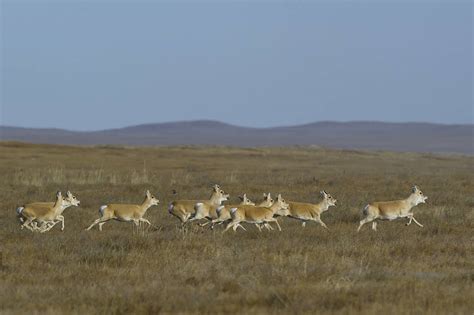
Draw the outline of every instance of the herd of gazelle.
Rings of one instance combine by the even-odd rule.
[[[239,227],[246,230],[242,223],[255,224],[260,231],[263,227],[269,230],[274,230],[270,223],[275,223],[280,231],[282,230],[276,218],[280,216],[301,220],[303,228],[308,221],[314,221],[327,229],[326,225],[321,219],[321,214],[326,211],[332,206],[336,206],[337,200],[324,191],[320,191],[322,200],[315,204],[289,201],[285,201],[280,194],[274,200],[269,193],[263,193],[264,199],[260,203],[256,204],[247,198],[246,193],[240,198],[240,204],[221,204],[230,198],[218,185],[214,185],[209,200],[175,200],[170,203],[168,209],[169,213],[178,218],[183,226],[190,222],[201,220],[208,220],[200,226],[211,224],[211,228],[218,224],[227,223],[224,232],[232,228],[235,232]],[[23,228],[42,233],[51,230],[57,223],[62,222],[62,230],[64,230],[64,220],[63,211],[70,206],[79,206],[80,202],[69,190],[65,197],[58,191],[55,202],[32,202],[17,208],[16,212]],[[377,220],[394,220],[398,218],[408,218],[407,226],[414,222],[419,226],[424,227],[414,218],[412,210],[417,204],[424,203],[427,198],[418,187],[414,186],[410,194],[406,199],[381,202],[373,202],[366,205],[362,212],[364,218],[359,222],[358,232],[365,223],[372,223],[372,230],[377,231]],[[110,220],[116,220],[126,222],[133,222],[137,227],[142,223],[151,224],[144,216],[147,210],[151,207],[159,204],[159,200],[147,190],[144,201],[140,205],[128,204],[109,204],[99,207],[99,217],[85,230],[89,230],[98,224],[100,232],[104,224]]]

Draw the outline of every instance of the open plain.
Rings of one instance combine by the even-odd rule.
[[[313,147],[258,148],[205,147],[129,147],[107,146],[85,147],[25,144],[5,141],[0,146],[0,237],[0,314],[37,314],[210,313],[317,313],[414,314],[427,313],[472,314],[474,303],[474,161],[473,156],[338,150]],[[167,207],[172,198],[201,199],[209,196],[211,185],[218,183],[230,196],[233,203],[244,193],[255,202],[261,200],[264,192],[281,193],[286,200],[312,202],[319,201],[319,191],[324,189],[338,200],[338,205],[321,215],[329,230],[310,222],[303,229],[300,222],[289,218],[278,218],[283,231],[260,231],[254,226],[246,225],[247,232],[240,229],[222,234],[223,225],[211,230],[192,223],[182,230],[177,219],[168,214]],[[81,201],[81,207],[71,207],[64,212],[66,227],[62,233],[58,225],[49,232],[41,234],[20,229],[15,210],[17,206],[30,201],[52,201],[57,190],[71,190]],[[427,203],[414,208],[415,218],[425,226],[405,226],[406,220],[379,223],[377,232],[371,231],[369,223],[356,233],[362,209],[368,202],[406,198],[415,183],[428,197]],[[130,223],[110,222],[102,230],[83,231],[98,217],[99,206],[108,203],[141,203],[147,188],[161,200],[160,205],[150,208],[145,216],[155,227],[137,229]]]

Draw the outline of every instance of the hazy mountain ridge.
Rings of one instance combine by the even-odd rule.
[[[0,141],[20,141],[36,143],[86,145],[106,144],[123,145],[219,145],[242,146],[276,146],[299,145],[318,145],[337,148],[352,149],[372,149],[383,150],[474,154],[473,144],[474,134],[474,125],[449,125],[429,123],[393,123],[364,121],[348,122],[334,122],[328,121],[292,126],[261,128],[242,127],[216,121],[205,120],[189,121],[136,125],[122,128],[97,131],[74,131],[59,129],[35,129],[6,126],[0,126]]]

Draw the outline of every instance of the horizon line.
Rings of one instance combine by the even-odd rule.
[[[230,126],[233,127],[249,129],[264,130],[279,128],[286,128],[301,127],[316,124],[322,124],[326,123],[339,124],[362,123],[402,124],[420,124],[429,125],[452,126],[474,126],[474,122],[468,123],[445,123],[439,122],[417,121],[406,121],[402,122],[396,121],[370,120],[325,120],[289,125],[285,124],[265,127],[258,127],[234,124],[219,120],[207,119],[196,119],[192,120],[181,120],[158,122],[147,122],[136,124],[127,125],[120,127],[114,127],[103,129],[95,129],[85,130],[69,129],[57,127],[30,127],[0,124],[0,128],[13,128],[24,129],[47,130],[58,130],[70,132],[81,133],[98,132],[123,129],[144,126],[177,124],[190,123],[212,123]]]

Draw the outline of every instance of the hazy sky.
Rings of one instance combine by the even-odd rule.
[[[1,7],[1,124],[32,127],[56,127],[77,130],[102,129],[144,123],[199,119],[213,119],[240,125],[259,127],[296,124],[324,120],[338,120],[421,121],[451,123],[473,123],[473,5],[471,1],[459,2],[399,1],[378,3],[367,1],[286,3],[282,2],[144,2],[130,1],[32,2],[3,0]]]

